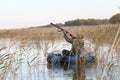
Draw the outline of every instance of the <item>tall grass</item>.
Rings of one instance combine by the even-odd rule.
[[[18,29],[4,30],[0,30],[0,47],[0,80],[6,80],[10,78],[12,80],[22,80],[24,77],[24,68],[27,69],[28,72],[26,72],[26,78],[23,80],[40,80],[41,75],[41,71],[43,74],[43,76],[45,76],[44,73],[45,73],[45,69],[41,70],[40,67],[40,63],[42,63],[43,58],[41,54],[44,54],[45,58],[46,56],[47,51],[49,48],[48,46],[51,40],[53,45],[54,45],[56,40],[63,40],[63,33],[61,32],[56,32],[58,31],[54,28],[52,27],[50,28],[44,28],[26,29]],[[116,50],[119,56],[118,61],[120,57],[120,38],[119,25],[103,25],[99,26],[90,26],[68,27],[62,27],[69,31],[75,35],[76,35],[77,32],[81,32],[89,41],[93,42],[96,46],[96,56],[98,59],[98,61],[96,61],[96,64],[98,68],[101,68],[101,74],[99,74],[97,75],[98,79],[102,80],[105,79],[105,75],[104,74],[110,75],[112,77],[111,80],[114,79],[112,74],[109,73],[112,72],[114,64],[116,64],[117,63],[113,61],[115,60],[110,60],[114,62],[111,63],[106,63],[106,59],[109,62],[109,57],[111,53],[114,58],[114,56],[112,53],[115,49]],[[108,45],[111,47],[108,53],[99,51],[99,48],[104,45]],[[25,67],[24,63],[28,64]],[[98,54],[101,53],[101,55]],[[105,54],[107,55],[102,55]],[[5,41],[6,40],[8,41]]]
[[[52,27],[50,28],[43,28],[23,29],[4,30],[0,30],[0,38],[14,38],[22,40],[24,39],[27,40],[58,40],[63,39],[63,35],[62,32],[59,32],[55,29],[57,28]],[[77,32],[82,32],[80,33],[84,34],[85,37],[92,40],[93,41],[98,44],[105,43],[112,43],[112,42],[114,39],[115,33],[116,33],[118,29],[118,25],[103,25],[99,26],[81,26],[75,27],[77,26],[71,27],[62,27],[65,29],[69,31],[75,35],[76,35]]]

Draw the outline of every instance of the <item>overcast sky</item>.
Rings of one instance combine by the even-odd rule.
[[[118,7],[120,4],[120,0],[0,0],[0,29],[17,28],[22,28],[34,26],[49,24],[50,22],[57,23],[64,23],[65,21],[77,19],[79,18],[80,19],[94,18],[97,19],[103,19],[107,18],[108,19],[113,15],[120,12],[120,8],[119,10]]]

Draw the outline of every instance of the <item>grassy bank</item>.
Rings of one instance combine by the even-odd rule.
[[[64,40],[63,34],[62,32],[58,32],[58,31],[55,27],[51,27],[49,28],[37,28],[21,29],[16,29],[4,30],[0,30],[0,38],[3,38],[1,39],[5,38],[16,39],[20,41],[34,41],[35,43],[40,41],[41,40],[49,40],[53,41],[58,40]],[[107,25],[91,26],[78,26],[66,27],[62,27],[72,33],[74,35],[76,35],[77,32],[81,32],[84,36],[84,37],[88,39],[92,42],[96,44],[98,46],[100,46],[106,44],[112,45],[114,41],[115,37],[119,27],[118,23],[117,25]],[[119,37],[120,39],[120,33],[119,33],[117,38],[116,43],[114,43],[116,48],[119,53],[120,51],[120,42]]]
[[[40,28],[24,29],[18,29],[4,30],[0,30],[0,38],[13,38],[23,40],[21,39],[30,40],[59,40],[63,39],[63,33],[61,32],[59,32],[55,29],[57,28],[52,27],[50,28]],[[75,35],[78,32],[80,32],[87,38],[98,44],[105,43],[112,43],[113,41],[119,26],[117,25],[103,25],[99,26],[85,26],[69,27],[62,27]]]

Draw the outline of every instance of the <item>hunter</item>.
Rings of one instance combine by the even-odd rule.
[[[66,40],[67,41],[72,44],[71,54],[70,52],[71,55],[76,55],[76,59],[77,57],[76,62],[76,67],[73,72],[73,80],[85,80],[85,74],[86,62],[86,58],[84,56],[80,57],[82,53],[82,49],[84,48],[84,42],[83,38],[84,38],[82,34],[78,33],[77,32],[77,37],[75,38],[71,38],[73,37],[68,34],[64,32],[64,37]]]
[[[64,32],[64,37],[66,40],[68,42],[72,44],[71,53],[69,54],[74,55],[76,54],[76,51],[78,51],[82,48],[84,47],[84,39],[83,41],[84,36],[82,34],[78,33],[77,32],[77,37],[73,38],[69,35],[69,33]]]

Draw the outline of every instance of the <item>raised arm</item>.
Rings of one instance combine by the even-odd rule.
[[[64,36],[65,40],[70,43],[72,44],[73,42],[73,40],[71,36],[67,33],[65,33]]]

